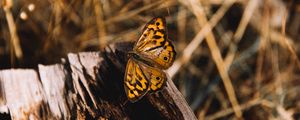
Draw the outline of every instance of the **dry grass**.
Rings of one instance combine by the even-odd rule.
[[[39,64],[50,64],[60,61],[60,57],[65,57],[67,53],[71,52],[103,50],[106,45],[111,43],[137,40],[145,23],[155,16],[166,16],[169,38],[174,42],[178,55],[174,65],[167,71],[184,95],[199,119],[232,119],[236,118],[251,119],[300,119],[300,92],[300,75],[300,65],[299,61],[300,47],[300,3],[295,0],[248,0],[177,0],[134,0],[130,1],[116,0],[89,0],[79,1],[75,0],[63,1],[29,0],[2,0],[0,11],[0,69],[15,67],[35,67]]]

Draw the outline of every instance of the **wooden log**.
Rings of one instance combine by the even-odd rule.
[[[195,115],[186,102],[183,97],[177,89],[169,77],[165,88],[159,92],[145,95],[142,99],[134,103],[128,101],[124,91],[123,80],[127,59],[127,53],[132,47],[132,43],[118,43],[109,46],[102,52],[85,52],[77,54],[72,53],[68,55],[67,59],[60,64],[50,65],[38,65],[38,72],[29,69],[7,70],[0,71],[0,109],[1,113],[9,111],[12,119],[28,119],[32,118],[39,119],[152,119],[192,120],[196,119]]]
[[[45,92],[45,94],[49,108],[53,116],[52,117],[56,119],[70,119],[71,114],[68,106],[73,106],[72,95],[73,95],[72,90],[73,90],[72,86],[72,80],[68,74],[68,73],[64,66],[60,64],[54,64],[56,65],[51,65],[47,66],[41,65],[38,66],[39,70],[39,73],[42,85]]]
[[[28,69],[13,69],[9,70],[6,70],[0,71],[0,80],[4,87],[1,91],[5,93],[6,104],[10,112],[12,119],[20,120],[25,119],[38,119],[51,118],[51,114],[48,109],[47,102],[42,85],[39,81],[38,75],[34,70]]]

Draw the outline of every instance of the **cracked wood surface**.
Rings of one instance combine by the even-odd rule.
[[[195,115],[186,102],[180,92],[179,92],[170,78],[168,78],[167,85],[162,91],[152,94],[147,95],[139,101],[135,103],[129,102],[126,97],[123,86],[123,78],[127,60],[127,53],[132,47],[132,43],[117,43],[108,46],[103,52],[84,52],[76,54],[72,53],[68,54],[67,59],[63,59],[61,64],[47,65],[39,65],[37,71],[32,69],[18,69],[0,70],[0,113],[9,113],[12,119],[107,119],[154,119],[191,120],[196,119]]]

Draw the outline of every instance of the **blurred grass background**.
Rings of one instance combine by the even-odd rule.
[[[199,120],[206,119],[233,119],[240,118],[257,120],[262,119],[281,120],[300,119],[300,65],[299,61],[300,49],[300,2],[296,0],[168,0],[69,0],[62,1],[57,0],[1,0],[0,19],[0,69],[17,68],[36,68],[38,64],[52,64],[57,63],[70,52],[91,51],[100,51],[107,45],[117,42],[136,41],[141,33],[142,27],[155,16],[164,16],[167,21],[168,35],[175,45],[178,54],[174,65],[167,70],[195,113]]]

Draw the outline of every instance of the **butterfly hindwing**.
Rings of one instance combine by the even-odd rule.
[[[176,53],[172,44],[167,38],[165,18],[155,18],[149,22],[145,27],[143,32],[140,38],[137,42],[134,48],[134,51],[139,55],[143,57],[154,64],[154,66],[156,66],[163,69],[167,69],[168,68],[173,64]]]
[[[141,68],[143,72],[146,77],[147,80],[150,81],[149,90],[148,88],[149,92],[153,92],[158,91],[162,89],[166,82],[166,74],[161,70],[157,68],[153,67],[150,66],[140,62],[139,65]]]
[[[131,102],[134,102],[142,98],[147,92],[149,88],[149,84],[150,84],[143,72],[141,68],[137,62],[132,58],[130,58],[127,63],[125,74],[124,84],[125,92],[128,98]]]

